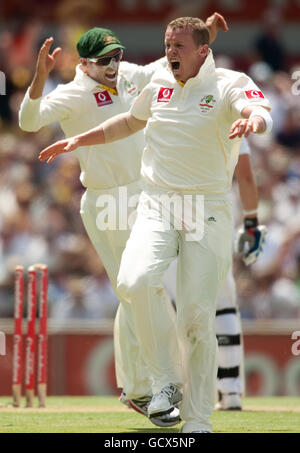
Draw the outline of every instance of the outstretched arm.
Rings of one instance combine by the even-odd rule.
[[[242,111],[242,115],[243,119],[239,119],[234,122],[231,127],[230,132],[229,138],[232,139],[238,136],[240,138],[244,135],[246,138],[251,132],[260,134],[271,131],[273,122],[271,117],[267,109],[263,107],[251,106],[245,107]]]
[[[57,142],[41,151],[39,155],[39,160],[44,161],[46,160],[49,165],[57,156],[63,153],[70,152],[82,146],[88,146],[113,142],[129,136],[137,132],[145,127],[148,121],[139,120],[128,112],[127,113],[121,114],[107,120],[97,127],[79,135],[63,140]]]

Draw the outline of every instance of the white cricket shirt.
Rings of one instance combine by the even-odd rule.
[[[28,131],[37,131],[42,127],[58,121],[67,137],[77,135],[97,126],[105,120],[123,112],[127,112],[140,92],[150,80],[156,70],[166,64],[164,58],[146,66],[141,66],[125,62],[120,63],[119,73],[117,85],[117,92],[102,85],[83,73],[79,66],[76,69],[76,75],[73,81],[64,85],[60,85],[47,96],[34,100],[30,99],[28,90],[21,105],[19,116],[19,124],[22,129]],[[117,142],[103,145],[96,145],[78,148],[74,153],[78,157],[81,169],[80,179],[84,186],[93,189],[104,189],[122,185],[126,185],[140,178],[141,155],[145,144],[143,131]]]
[[[250,78],[242,73],[215,67],[211,49],[197,76],[189,79],[183,87],[175,80],[171,72],[166,69],[158,71],[136,100],[131,109],[131,114],[141,120],[148,120],[145,133],[146,145],[142,159],[142,174],[148,183],[165,188],[187,190],[193,190],[205,194],[226,194],[231,187],[232,177],[239,153],[241,139],[229,140],[229,136],[232,123],[241,116],[241,111],[248,105],[258,105],[270,108],[269,102]]]

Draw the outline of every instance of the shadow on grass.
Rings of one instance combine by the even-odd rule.
[[[148,434],[146,433],[161,434],[179,434],[179,428],[177,428],[173,427],[175,428],[164,429],[156,428],[158,429],[152,428],[134,428],[130,429],[130,433],[143,433]],[[126,433],[121,433],[124,434]]]

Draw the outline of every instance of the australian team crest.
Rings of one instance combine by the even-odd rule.
[[[129,82],[130,81],[125,80],[125,88],[126,88],[129,95],[134,96],[138,94],[139,94],[136,86],[135,86]]]
[[[199,106],[202,113],[206,113],[212,109],[214,108],[216,101],[213,95],[207,95],[201,98]]]

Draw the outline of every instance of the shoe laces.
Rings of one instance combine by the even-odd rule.
[[[135,399],[132,400],[133,403],[137,406],[144,409],[145,410],[147,410],[149,404],[151,400],[151,396],[145,395],[145,396]]]
[[[157,396],[162,397],[166,396],[167,398],[171,398],[177,390],[175,386],[171,385],[167,385],[169,386],[165,386]]]

